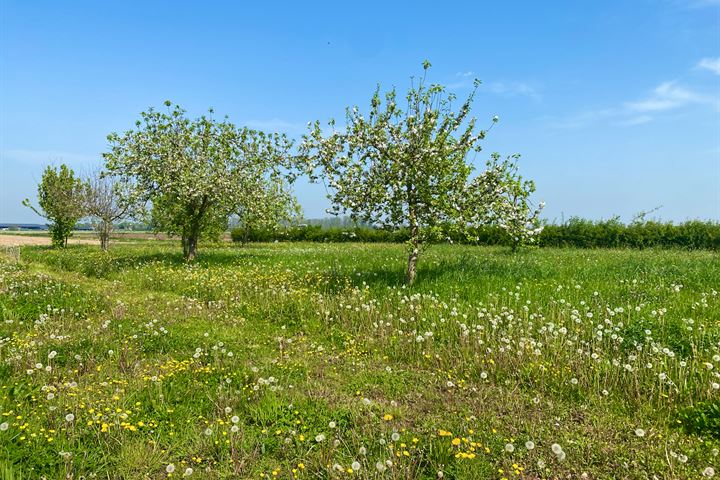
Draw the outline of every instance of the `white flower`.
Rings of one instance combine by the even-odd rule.
[[[351,465],[352,470],[356,471],[360,470],[361,466],[359,462],[355,461],[354,460]]]
[[[383,473],[386,469],[385,463],[381,461],[377,461],[375,465],[375,466],[378,471],[379,472]]]
[[[515,448],[513,444],[509,443],[507,444],[506,444],[504,448],[505,450],[506,451],[510,453],[514,452]]]
[[[558,444],[557,443],[553,443],[551,446],[551,449],[554,454],[558,455],[563,451],[562,447]]]
[[[193,469],[190,467],[188,467],[184,472],[183,476],[187,477],[192,475],[193,473]]]
[[[0,431],[4,431],[8,430],[9,426],[8,422],[2,422],[4,423],[0,423]]]
[[[646,433],[644,429],[640,428],[636,428],[634,432],[636,436],[640,437],[644,437]]]
[[[69,413],[65,416],[65,420],[68,422],[70,422],[74,421],[75,417],[74,414],[70,413]]]
[[[53,350],[48,355],[48,359],[52,359],[56,357],[57,356],[57,352]]]
[[[532,450],[536,447],[535,446],[534,442],[530,441],[527,441],[525,444],[526,449],[528,450]]]
[[[715,471],[713,467],[707,467],[702,471],[703,476],[710,478],[714,477],[715,473]]]
[[[325,436],[324,434],[318,434],[315,438],[316,442],[320,443],[320,442],[324,441],[326,437]]]
[[[336,422],[332,421],[330,423],[329,421],[328,427],[332,429],[336,428]]]
[[[393,432],[392,436],[391,434],[391,439],[396,442],[400,439],[400,436],[398,432]]]
[[[236,415],[232,417],[231,420],[232,423],[237,424],[239,421],[239,417]]]
[[[225,407],[224,411],[225,411],[226,415],[227,414],[231,413],[232,409],[231,407]]]
[[[173,473],[175,470],[175,465],[171,463],[167,465],[165,470],[166,470],[167,473]]]
[[[233,425],[231,428],[231,432],[233,433],[237,433],[239,431],[239,427],[237,425]]]
[[[205,429],[204,434],[207,436],[211,436],[213,434],[213,430],[209,427]]]

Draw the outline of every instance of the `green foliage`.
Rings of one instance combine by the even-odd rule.
[[[712,400],[714,401],[699,402],[695,405],[680,410],[677,414],[677,422],[686,432],[701,435],[705,435],[720,439],[720,400]]]
[[[675,248],[693,250],[720,250],[720,224],[710,221],[691,221],[679,224],[652,222],[625,225],[615,219],[608,221],[594,221],[574,218],[564,225],[547,224],[537,235],[534,244],[542,247],[579,248]],[[330,242],[403,243],[408,241],[409,235],[408,229],[391,230],[366,227],[337,227],[323,228],[319,225],[291,226],[280,229],[251,229],[243,240],[251,242],[293,241]],[[513,246],[515,242],[506,229],[496,225],[485,225],[471,228],[460,234],[453,229],[440,227],[440,233],[436,238],[435,243],[449,242],[491,246]],[[242,231],[231,230],[232,241],[241,241]]]
[[[0,261],[0,415],[0,476],[31,478],[170,478],[182,478],[189,466],[195,471],[189,478],[350,478],[350,468],[355,479],[442,478],[580,478],[696,478],[716,460],[717,397],[718,333],[720,263],[714,251],[530,249],[512,256],[503,248],[440,245],[427,251],[416,284],[403,287],[402,244],[283,244],[207,247],[193,264],[184,263],[179,247],[165,240],[118,244],[106,254],[87,244],[61,249],[26,247],[21,265]],[[568,456],[560,460],[550,447],[559,443]],[[306,235],[326,233],[314,227],[303,229]]]
[[[456,227],[465,224],[464,200],[472,168],[467,158],[468,153],[480,151],[479,143],[487,132],[475,128],[476,120],[469,115],[479,81],[475,81],[475,88],[457,110],[453,110],[454,95],[448,94],[442,85],[427,83],[425,75],[430,65],[427,61],[423,63],[424,74],[417,83],[413,80],[405,96],[406,106],[402,107],[395,88],[381,96],[379,86],[371,99],[369,114],[365,115],[356,107],[346,109],[346,125],[344,132],[335,130],[335,120],[329,121],[330,133],[324,132],[316,121],[301,143],[301,154],[307,161],[307,170],[313,180],[317,179],[316,170],[322,171],[323,179],[331,189],[332,214],[349,212],[352,219],[364,221],[390,229],[407,228],[410,233],[408,245],[409,253],[406,282],[410,284],[415,280],[417,258],[422,245],[436,236],[440,224]],[[480,218],[475,209],[475,221]]]
[[[38,198],[39,210],[32,206],[28,198],[23,201],[23,205],[27,206],[39,215],[50,221],[49,230],[53,245],[57,247],[67,247],[67,241],[79,219],[85,215],[86,186],[81,179],[75,176],[74,171],[63,164],[58,169],[48,166],[44,172],[38,188]]]
[[[573,217],[567,223],[558,225],[551,224],[545,226],[539,238],[540,246],[559,247],[605,248],[675,248],[720,250],[720,222],[694,220],[676,224],[653,221],[637,222],[625,225],[616,218],[604,221],[594,221]]]
[[[120,135],[114,132],[108,136],[110,151],[104,154],[107,171],[118,178],[131,202],[152,205],[152,224],[155,230],[181,236],[184,256],[189,260],[194,259],[200,236],[216,236],[226,228],[229,216],[235,214],[245,206],[250,195],[270,183],[274,185],[284,182],[278,167],[288,163],[287,152],[291,144],[284,135],[266,134],[245,128],[238,128],[226,119],[219,121],[212,117],[213,110],[197,119],[189,119],[183,109],[166,101],[167,113],[151,110],[142,113],[135,129]]]
[[[257,185],[253,188],[249,188],[243,192],[242,198],[234,213],[237,215],[237,227],[233,229],[233,241],[247,242],[250,235],[256,231],[276,231],[281,227],[281,223],[291,223],[301,217],[302,209],[284,180],[278,176],[273,178],[257,178]]]

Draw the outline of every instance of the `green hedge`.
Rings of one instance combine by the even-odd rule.
[[[538,245],[542,247],[613,248],[674,248],[720,250],[720,223],[709,221],[689,221],[678,224],[649,221],[640,223],[624,224],[615,219],[603,221],[594,221],[577,218],[573,218],[563,224],[547,224],[538,238]],[[271,242],[275,241],[401,243],[408,240],[408,231],[404,229],[394,231],[364,227],[348,228],[324,228],[318,224],[307,226],[295,226],[277,230],[251,230],[235,229],[230,232],[234,242]],[[511,242],[503,230],[494,226],[476,228],[469,234],[470,240],[455,233],[449,233],[444,236],[445,240],[457,243],[509,246]]]

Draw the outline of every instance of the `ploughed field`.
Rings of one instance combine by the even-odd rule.
[[[432,247],[421,255],[417,284],[403,287],[405,256],[403,246],[350,244],[279,244],[201,247],[196,264],[184,265],[176,242],[116,244],[107,255],[93,245],[72,245],[64,251],[33,245],[0,261],[0,478],[275,478],[460,479],[507,478],[702,478],[720,467],[720,254],[708,252],[607,250],[528,250],[513,255],[504,249],[445,245]]]

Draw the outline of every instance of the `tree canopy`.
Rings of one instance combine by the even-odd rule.
[[[486,131],[476,129],[476,120],[469,115],[479,81],[475,81],[473,90],[457,109],[453,109],[454,95],[448,94],[444,86],[427,83],[425,75],[431,64],[425,61],[423,76],[416,82],[414,78],[402,102],[394,88],[381,96],[379,86],[371,98],[369,114],[365,115],[356,107],[346,109],[345,128],[337,131],[333,120],[329,121],[330,132],[323,131],[318,121],[312,124],[301,145],[311,178],[317,180],[320,174],[330,189],[331,212],[336,214],[349,212],[352,218],[391,228],[407,227],[410,232],[407,283],[414,282],[419,251],[424,242],[439,230],[440,225],[455,225],[460,229],[464,223],[467,185],[473,168],[468,159],[469,153],[480,151],[479,142],[485,137]]]
[[[263,184],[257,179],[272,179],[276,182],[285,181],[280,167],[289,163],[288,152],[292,144],[284,135],[265,133],[246,128],[238,128],[227,119],[215,120],[212,112],[195,119],[188,118],[184,109],[168,101],[164,112],[151,109],[142,113],[133,130],[121,134],[113,133],[108,136],[110,150],[104,154],[107,171],[126,185],[126,192],[141,203],[151,205],[153,225],[156,230],[181,237],[185,259],[193,260],[200,236],[216,234],[226,228],[229,216],[237,212],[249,192]]]
[[[67,247],[67,241],[79,219],[85,216],[85,203],[86,187],[82,180],[76,176],[73,170],[63,164],[58,168],[49,166],[45,169],[38,187],[38,199],[39,209],[33,206],[28,199],[23,200],[23,205],[29,207],[36,213],[49,221],[48,227],[53,245],[57,247]]]

